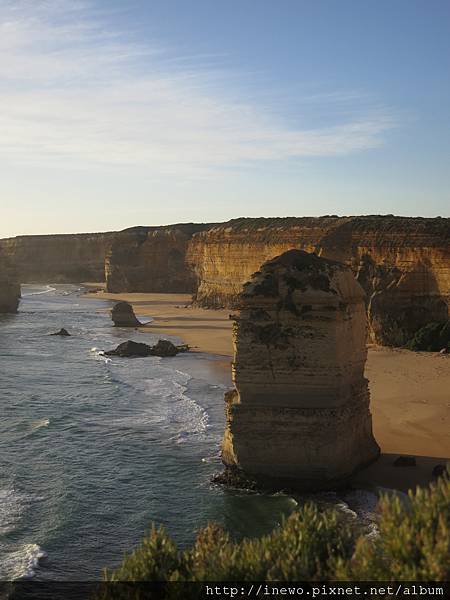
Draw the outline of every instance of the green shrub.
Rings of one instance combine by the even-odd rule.
[[[414,336],[406,345],[408,349],[416,351],[439,351],[445,348],[450,350],[450,321],[443,323],[434,322],[430,323],[418,330]]]
[[[133,553],[125,558],[121,566],[114,572],[105,573],[107,581],[226,581],[290,580],[327,579],[332,576],[335,560],[339,557],[350,558],[355,544],[354,536],[348,525],[344,524],[335,511],[320,512],[316,505],[309,504],[286,519],[282,526],[265,537],[234,542],[222,528],[215,524],[210,524],[199,532],[197,539],[191,549],[179,551],[162,528],[152,529],[149,535]]]
[[[336,564],[336,579],[392,581],[450,581],[450,480],[446,477],[442,477],[429,488],[417,488],[416,493],[409,493],[410,503],[406,506],[396,497],[383,497],[379,506],[381,515],[380,522],[380,535],[374,540],[359,538],[352,560],[348,561],[340,557]]]
[[[349,526],[332,510],[321,512],[316,505],[310,504],[303,507],[269,535],[258,539],[245,539],[235,543],[221,527],[211,524],[201,530],[194,545],[188,550],[180,551],[163,529],[152,529],[149,535],[133,553],[125,558],[121,566],[113,572],[105,572],[105,581],[308,581],[352,580],[359,581],[445,581],[450,579],[450,479],[442,477],[431,487],[410,492],[409,502],[401,502],[398,497],[383,497],[380,503],[380,535],[374,539],[363,536],[356,537]]]

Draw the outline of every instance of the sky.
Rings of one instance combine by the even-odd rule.
[[[121,0],[0,0],[0,237],[27,234],[117,230],[136,225],[222,221],[241,216],[302,216],[332,214],[395,214],[415,216],[450,216],[450,2],[444,0]]]

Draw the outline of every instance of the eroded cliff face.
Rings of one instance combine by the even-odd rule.
[[[450,302],[450,219],[438,218],[433,219],[384,216],[363,217],[340,217],[257,219],[239,219],[217,226],[194,236],[188,248],[188,261],[198,276],[199,284],[195,299],[198,304],[209,307],[233,307],[243,284],[263,261],[274,257],[292,248],[297,248],[342,262],[350,266],[366,293],[366,302],[369,321],[369,339],[384,345],[403,345],[422,326],[432,321],[447,320]]]
[[[18,307],[20,296],[20,284],[15,270],[13,266],[2,250],[0,248],[0,313],[15,313]]]
[[[204,230],[208,226],[200,224],[182,224],[164,227],[138,227],[118,233],[106,258],[105,266],[107,291],[115,293],[124,292],[155,292],[178,293],[193,293],[197,287],[197,276],[191,266],[186,263],[186,254],[189,242],[194,233]]]
[[[23,283],[79,283],[85,281],[101,282],[105,279],[104,270],[105,256],[115,234],[111,233],[94,233],[90,234],[76,234],[21,236],[0,240],[0,248],[15,266],[19,280]]]
[[[273,480],[307,490],[328,489],[345,480],[358,468],[377,458],[379,449],[372,435],[368,383],[364,376],[366,357],[366,314],[363,291],[349,268],[339,263],[297,250],[291,250],[264,264],[244,287],[239,297],[237,314],[233,315],[233,338],[234,348],[233,379],[236,390],[226,395],[226,426],[222,449],[222,459],[226,466],[252,476],[263,483]]]

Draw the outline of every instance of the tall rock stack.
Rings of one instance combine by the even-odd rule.
[[[0,313],[15,313],[18,307],[20,295],[20,284],[15,270],[9,260],[0,249]]]
[[[290,250],[263,265],[244,286],[233,328],[234,350],[233,378],[236,389],[226,395],[227,421],[222,450],[222,458],[230,473],[248,475],[260,482],[287,485],[306,490],[315,490],[331,488],[343,482],[359,468],[378,458],[379,448],[372,433],[368,383],[364,376],[366,357],[366,316],[363,291],[349,268],[337,262],[298,250]]]

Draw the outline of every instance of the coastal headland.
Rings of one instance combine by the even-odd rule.
[[[242,286],[263,263],[293,248],[313,252],[321,257],[338,261],[350,267],[355,277],[364,290],[370,342],[386,346],[403,346],[424,326],[432,322],[448,321],[450,298],[450,218],[403,217],[390,215],[348,216],[329,215],[320,217],[240,218],[217,224],[201,224],[187,223],[164,226],[134,227],[118,232],[87,234],[24,236],[0,240],[0,251],[16,268],[18,280],[23,283],[78,283],[82,281],[105,281],[107,291],[113,293],[185,293],[193,295],[196,305],[206,308],[233,308]]]
[[[319,257],[337,261],[349,267],[364,292],[370,344],[366,372],[370,386],[374,433],[383,453],[382,459],[372,466],[369,479],[373,482],[385,462],[391,472],[390,481],[403,489],[430,479],[433,467],[450,456],[450,406],[448,396],[450,385],[450,361],[447,354],[417,353],[401,349],[424,325],[447,322],[450,302],[450,219],[382,215],[341,217],[329,215],[324,217],[241,218],[222,223],[198,224],[188,223],[163,226],[139,227],[109,233],[27,236],[0,240],[0,274],[6,299],[0,311],[15,312],[19,300],[20,282],[51,283],[78,283],[82,281],[104,281],[93,286],[101,292],[91,291],[90,296],[132,303],[139,321],[144,323],[140,331],[174,336],[194,350],[218,355],[225,374],[231,374],[232,336],[229,318],[243,285],[264,262],[293,248],[315,253]],[[416,456],[417,467],[392,467],[397,454]],[[390,487],[383,474],[383,485]]]
[[[370,344],[365,374],[369,381],[374,435],[381,448],[382,455],[378,461],[357,474],[353,481],[357,485],[377,486],[406,491],[418,485],[424,485],[432,481],[432,470],[436,464],[443,463],[450,458],[450,400],[448,393],[450,386],[450,356],[437,353],[415,352],[403,349],[383,347]],[[230,310],[211,310],[191,305],[191,294],[127,293],[110,294],[104,291],[89,292],[86,297],[131,302],[140,321],[150,320],[138,330],[143,333],[160,333],[173,336],[190,345],[195,352],[205,352],[217,355],[221,358],[216,364],[225,372],[229,373],[231,387],[232,324],[229,318]],[[416,467],[397,467],[393,465],[396,458],[404,455],[416,457]],[[101,284],[92,283],[86,287],[98,288]]]

